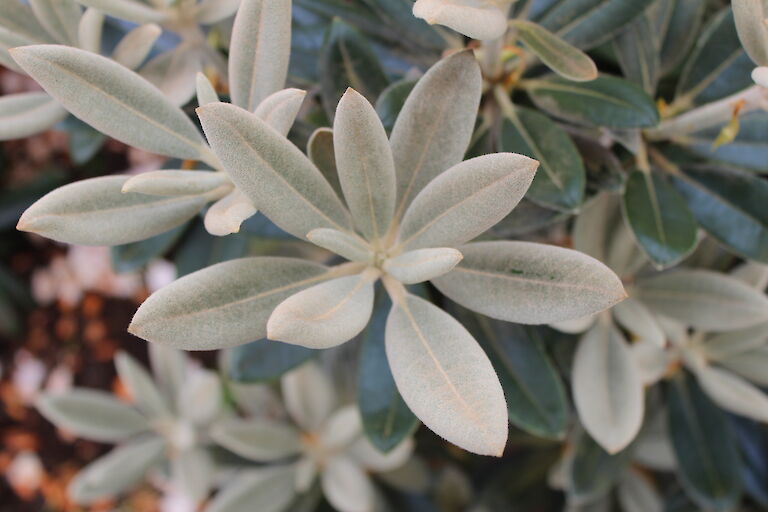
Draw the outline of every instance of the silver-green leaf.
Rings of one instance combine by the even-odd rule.
[[[427,301],[411,294],[400,298],[391,311],[386,326],[386,354],[398,389],[409,408],[434,432],[457,446],[478,454],[500,456],[505,448],[508,431],[507,409],[501,385],[489,359],[469,332],[451,316]]]
[[[468,241],[483,233],[509,214],[522,198],[533,180],[539,162],[524,156],[511,153],[498,153],[482,156],[460,163],[434,179],[415,198],[405,213],[399,235],[400,242],[408,249],[445,246],[452,247]]]
[[[624,299],[626,294],[619,278],[607,267],[599,261],[579,252],[559,247],[527,242],[490,241],[473,243],[457,247],[465,258],[450,272],[432,281],[442,293],[463,306],[496,319],[527,324],[538,324],[558,322],[579,318],[607,309]]]
[[[130,332],[150,341],[187,350],[209,350],[239,345],[265,337],[267,320],[275,307],[293,293],[324,280],[327,269],[321,265],[296,259],[264,257],[242,259],[221,263],[188,275],[152,294],[137,311],[129,328]]]
[[[232,100],[234,104],[252,112],[266,97],[283,88],[287,75],[291,44],[291,0],[243,0],[236,15],[230,44],[229,69],[229,77]]]
[[[351,225],[350,216],[331,187],[319,171],[301,151],[257,116],[235,106],[222,103],[214,103],[199,108],[198,112],[205,132],[210,142],[234,183],[276,224],[284,230],[301,239],[314,229],[323,227],[347,231]]]
[[[17,226],[19,230],[33,232],[61,242],[84,245],[119,245],[146,239],[167,231],[185,222],[197,214],[207,201],[205,196],[160,197],[136,193],[123,193],[122,188],[128,180],[129,176],[106,176],[79,181],[63,186],[45,195],[26,210],[21,217]]]
[[[98,130],[126,143],[151,152],[184,159],[202,159],[209,151],[191,120],[156,88],[138,75],[109,59],[83,50],[57,45],[34,45],[12,50],[15,61],[68,110]]]
[[[58,427],[69,431],[78,436],[91,440],[103,442],[111,442],[120,441],[149,429],[149,422],[137,410],[122,402],[105,392],[87,389],[75,389],[62,394],[44,394],[38,399],[36,406],[42,415]]]

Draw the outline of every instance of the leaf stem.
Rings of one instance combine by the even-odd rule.
[[[383,274],[381,277],[383,284],[393,303],[400,305],[405,304],[405,300],[408,293],[404,285],[399,281],[393,278],[387,274]]]
[[[738,107],[741,114],[760,109],[768,109],[768,89],[756,85],[721,100],[703,105],[673,118],[664,121],[654,128],[645,130],[643,134],[651,140],[669,140],[681,137],[698,131],[727,123],[733,118],[734,110]]]

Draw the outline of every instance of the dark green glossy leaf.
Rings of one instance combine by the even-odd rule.
[[[768,173],[768,112],[758,110],[746,114],[740,117],[738,134],[733,141],[715,148],[713,145],[720,133],[722,126],[705,129],[685,137],[685,145],[692,151],[707,158],[732,164],[764,173]]]
[[[621,477],[623,472],[630,462],[631,449],[626,449],[614,455],[609,454],[586,433],[581,433],[575,443],[570,475],[572,484],[571,491],[578,502],[587,501],[606,495]]]
[[[622,204],[624,215],[632,229],[640,246],[653,263],[659,267],[669,267],[679,262],[692,252],[696,245],[697,237],[697,224],[684,199],[663,177],[655,173],[646,173],[636,170],[630,176],[627,182]]]
[[[742,48],[737,34],[732,12],[728,6],[722,10],[704,30],[684,68],[677,86],[676,101],[681,97],[688,99],[694,105],[708,103],[731,95],[753,84],[750,74],[754,65]]]
[[[592,81],[577,83],[557,77],[552,77],[524,82],[525,87],[535,104],[543,110],[557,117],[580,124],[603,126],[614,128],[631,128],[655,126],[659,120],[659,114],[653,101],[639,86],[619,78],[604,75]]]
[[[651,4],[653,0],[560,0],[557,4],[547,10],[537,21],[543,26],[577,47],[584,49],[589,49],[611,39],[615,33],[641,13]]]
[[[569,411],[563,385],[552,362],[546,352],[543,343],[534,330],[528,330],[523,326],[507,322],[497,321],[456,306],[456,316],[482,346],[492,363],[498,375],[506,397],[510,421],[521,429],[537,436],[553,439],[561,439],[564,435],[569,419]]]
[[[415,86],[417,82],[416,80],[401,80],[390,85],[380,95],[375,104],[376,110],[386,130],[390,132],[408,96]]]
[[[132,243],[116,246],[110,248],[111,259],[113,270],[118,273],[126,273],[135,271],[140,269],[154,259],[163,255],[173,246],[187,228],[189,223],[186,223],[169,231],[144,240]]]
[[[385,324],[392,304],[386,293],[380,288],[377,293],[373,314],[367,327],[361,335],[360,356],[358,371],[357,403],[362,417],[364,430],[367,437],[380,451],[387,452],[391,450],[412,433],[418,426],[418,420],[405,403],[398,391],[387,361],[384,340]]]
[[[641,86],[647,93],[652,95],[655,91],[660,72],[660,58],[658,50],[656,35],[650,19],[645,14],[638,17],[624,28],[613,41],[613,48],[616,54],[624,76],[629,80]]]
[[[435,28],[424,21],[412,15],[413,2],[409,0],[363,0],[369,7],[391,30],[392,36],[405,40],[420,47],[434,51],[439,51],[445,48],[446,42],[438,33]]]
[[[704,0],[661,0],[660,3],[668,5],[667,12],[660,28],[663,35],[660,45],[661,73],[666,74],[672,72],[685,58],[696,40],[703,19],[705,4]]]
[[[768,460],[765,455],[768,451],[768,430],[761,424],[741,417],[731,416],[731,422],[741,451],[743,464],[742,469],[742,479],[746,492],[757,502],[764,507],[768,508]]]
[[[376,99],[387,86],[389,81],[379,61],[370,44],[358,30],[339,19],[334,19],[326,36],[320,58],[321,80],[321,94],[326,112],[331,119],[339,100],[347,88],[351,87],[372,102]]]
[[[546,208],[524,198],[508,216],[491,228],[490,233],[498,238],[507,239],[521,236],[544,228],[565,220],[572,214]]]
[[[262,339],[254,342],[232,348],[224,353],[224,366],[232,380],[245,383],[263,382],[276,379],[285,373],[317,355],[319,351],[266,339]]]
[[[685,173],[674,177],[674,184],[686,199],[689,207],[700,224],[711,236],[738,254],[768,264],[768,182],[750,173],[733,170],[729,171],[709,167],[687,168]]]
[[[220,262],[245,256],[247,249],[247,239],[243,234],[238,233],[221,237],[211,236],[205,229],[201,221],[196,221],[183,238],[174,259],[179,278],[193,272]]]
[[[738,502],[741,492],[739,478],[740,463],[734,437],[724,412],[717,408],[703,392],[693,376],[682,370],[670,383],[667,389],[669,422],[669,430],[678,465],[678,474],[688,494],[703,510],[731,511]]]
[[[513,116],[505,118],[499,134],[498,146],[501,151],[519,153],[533,158],[539,161],[540,165],[533,182],[525,197],[545,206],[566,211],[571,211],[579,207],[583,201],[586,176],[581,156],[567,133],[547,117],[531,109],[517,108]]]

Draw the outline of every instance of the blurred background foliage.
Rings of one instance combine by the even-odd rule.
[[[493,237],[536,240],[571,246],[570,225],[586,200],[602,189],[623,195],[623,214],[648,258],[659,268],[685,260],[687,266],[731,270],[742,257],[768,264],[768,186],[762,174],[768,172],[768,113],[759,109],[734,118],[724,126],[652,135],[660,120],[749,88],[752,64],[740,45],[728,3],[720,0],[668,0],[621,2],[606,0],[519,0],[516,9],[527,9],[528,18],[555,32],[568,25],[566,40],[590,53],[602,76],[593,82],[567,82],[534,60],[525,64],[515,47],[505,49],[503,66],[525,73],[486,75],[488,87],[469,157],[497,151],[521,152],[538,159],[552,172],[538,177],[526,200],[492,232]],[[316,255],[313,246],[292,240],[260,213],[246,222],[240,232],[220,238],[207,235],[200,217],[155,238],[109,249],[68,247],[15,231],[18,216],[39,197],[63,184],[90,177],[159,166],[157,158],[112,141],[69,114],[50,131],[24,139],[0,142],[0,362],[3,374],[0,397],[0,510],[80,510],[65,498],[64,485],[80,466],[106,450],[101,444],[62,437],[30,407],[38,391],[78,385],[121,392],[111,362],[116,350],[124,349],[146,362],[146,345],[124,332],[137,303],[164,283],[212,264],[248,255]],[[457,307],[456,314],[488,352],[505,388],[513,431],[506,455],[499,460],[466,454],[423,430],[417,435],[418,451],[432,471],[430,496],[384,488],[393,511],[562,511],[566,505],[557,480],[567,474],[569,490],[584,500],[569,510],[643,510],[641,498],[632,498],[633,473],[654,482],[669,512],[704,510],[768,510],[768,431],[764,425],[721,411],[685,371],[649,391],[648,403],[666,404],[677,466],[656,468],[643,457],[653,450],[641,436],[626,450],[610,456],[583,432],[573,430],[574,416],[568,384],[577,337],[546,327],[526,327],[485,319]],[[290,84],[309,90],[309,98],[289,137],[301,149],[316,128],[330,125],[338,99],[350,85],[371,100],[389,130],[417,78],[447,50],[466,43],[457,34],[413,18],[411,0],[295,0]],[[261,341],[226,352],[219,361],[230,379],[241,382],[268,382],[318,354],[311,350]],[[335,358],[349,362],[359,358],[359,384],[349,364],[340,376],[350,389],[378,389],[392,378],[376,369],[381,356],[380,340],[364,339],[364,343],[347,344]],[[157,510],[159,497],[146,485],[119,502],[93,510]],[[0,92],[7,94],[36,88],[32,80],[0,67]],[[650,182],[635,167],[641,128],[649,128],[647,165],[654,170]],[[208,41],[225,53],[231,18],[209,27]],[[103,43],[111,47],[133,24],[108,18]],[[589,6],[615,4],[613,16],[589,17]],[[411,432],[416,421],[406,409],[397,427],[403,436]],[[358,397],[375,434],[377,406]],[[166,34],[156,43],[155,54],[175,46],[174,35]],[[214,369],[219,362],[215,354],[194,354],[202,364]],[[493,94],[493,86],[501,81],[508,90],[507,105]],[[183,168],[188,162],[165,162],[166,168]],[[194,100],[185,108],[194,120]],[[593,497],[611,497],[589,506]],[[707,235],[698,244],[699,226]],[[552,469],[566,459],[570,467]]]

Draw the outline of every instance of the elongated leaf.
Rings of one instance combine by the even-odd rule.
[[[614,307],[612,311],[615,321],[632,334],[634,339],[646,341],[651,343],[657,347],[663,348],[666,344],[666,337],[658,323],[649,310],[639,301],[629,297]]]
[[[738,449],[732,432],[724,414],[705,396],[693,378],[685,372],[681,372],[668,386],[669,429],[675,453],[679,466],[678,474],[688,494],[702,509],[721,511],[732,510],[739,500],[740,492]]]
[[[233,348],[226,353],[223,365],[228,371],[229,376],[235,381],[249,383],[273,380],[315,356],[317,351],[298,346],[282,343],[277,343],[264,339]]]
[[[339,197],[343,197],[343,193],[339,179],[334,150],[333,133],[330,128],[318,128],[311,136],[307,145],[307,154],[310,159],[317,167]]]
[[[257,117],[237,107],[222,103],[214,103],[199,108],[198,112],[208,139],[223,163],[233,182],[276,224],[284,230],[302,239],[315,228],[325,227],[344,231],[350,224],[349,214],[320,172],[301,151]]]
[[[739,131],[731,142],[716,147],[715,142],[720,135],[723,127],[719,125],[699,130],[685,137],[682,143],[691,151],[705,158],[722,162],[761,173],[768,172],[764,163],[768,157],[768,112],[757,110],[739,116]]]
[[[598,498],[606,495],[621,477],[631,460],[630,451],[626,450],[613,455],[607,452],[586,433],[581,433],[576,440],[574,453],[569,476],[572,483],[571,498],[578,503],[589,503]]]
[[[326,34],[320,56],[320,67],[323,71],[320,78],[322,100],[329,118],[333,118],[335,108],[345,90],[350,86],[370,101],[374,101],[387,86],[389,81],[376,54],[370,44],[357,29],[338,18],[334,18]]]
[[[407,99],[394,126],[390,139],[394,156],[397,175],[398,195],[397,217],[401,216],[407,206],[426,184],[439,174],[462,161],[473,132],[481,94],[482,81],[479,67],[472,52],[461,52],[444,59],[430,69],[419,81]]]
[[[42,92],[32,92],[6,95],[0,98],[0,140],[9,140],[27,137],[41,132],[51,128],[57,123],[66,117],[67,112],[57,101],[47,94]]]
[[[17,0],[3,0],[0,5],[3,15],[0,21],[0,63],[12,70],[21,73],[25,73],[9,55],[8,50],[16,47],[44,43],[51,43],[55,42],[47,33],[45,29],[39,22],[28,4]]]
[[[666,31],[660,45],[661,66],[663,74],[667,74],[675,70],[687,56],[697,37],[703,20],[706,4],[705,0],[674,0],[671,12],[666,23]]]
[[[400,241],[407,249],[414,249],[428,247],[455,246],[477,237],[507,216],[522,198],[534,178],[538,162],[524,156],[508,153],[499,153],[478,157],[458,164],[436,178],[417,195],[405,213],[399,235]]]
[[[140,365],[132,356],[125,352],[119,352],[115,358],[115,364],[119,377],[131,395],[131,397],[144,412],[151,417],[158,418],[167,417],[171,415],[171,408],[153,381],[150,375],[145,368]]]
[[[664,315],[701,330],[719,332],[748,327],[768,320],[768,298],[762,293],[734,278],[707,270],[681,270],[638,280],[632,294],[657,313]]]
[[[684,97],[696,105],[705,104],[726,97],[753,84],[749,74],[754,66],[740,44],[736,30],[733,13],[730,8],[723,8],[704,30],[684,67],[677,85],[676,98]]]
[[[149,423],[138,411],[126,404],[115,399],[112,395],[105,392],[86,389],[73,389],[62,395],[46,394],[40,397],[36,405],[41,414],[58,427],[71,432],[78,436],[95,441],[108,442],[119,441],[149,429]]]
[[[624,215],[632,229],[636,239],[640,246],[655,265],[662,268],[675,265],[691,253],[696,246],[698,226],[683,197],[659,174],[636,170],[630,176],[626,184],[622,205]]]
[[[417,428],[418,420],[405,403],[398,390],[390,368],[386,361],[385,335],[386,321],[392,303],[382,289],[377,294],[371,321],[361,335],[361,344],[358,368],[357,389],[357,402],[366,438],[379,450],[390,453]]]
[[[508,426],[507,412],[503,391],[492,365],[483,351],[465,328],[449,315],[427,301],[408,294],[391,310],[386,327],[386,353],[397,387],[408,406],[424,424],[440,436],[464,449],[480,454],[501,456],[506,443]]]
[[[394,258],[387,260],[383,268],[391,276],[405,284],[414,284],[433,279],[451,271],[462,258],[461,254],[458,250],[450,248],[431,248],[429,249],[422,249],[406,252]]]
[[[126,143],[148,151],[179,158],[197,159],[205,156],[206,148],[198,131],[186,115],[166,99],[160,91],[139,76],[107,58],[78,49],[54,45],[36,45],[13,50],[14,59],[39,83],[70,112],[102,132]]]
[[[267,325],[267,335],[270,339],[317,349],[335,346],[350,340],[364,329],[371,316],[374,292],[373,285],[376,275],[364,274],[337,278],[318,284],[292,295],[277,306],[269,318]]]
[[[159,89],[166,98],[174,105],[181,107],[187,104],[196,94],[196,75],[203,70],[207,64],[205,46],[191,42],[178,44],[173,50],[161,53],[151,60],[141,68],[140,75]]]
[[[768,387],[768,374],[765,370],[768,363],[768,345],[765,344],[753,350],[748,350],[720,359],[718,364],[762,387]]]
[[[78,45],[78,25],[81,15],[82,10],[78,3],[72,0],[30,0],[30,5],[37,19],[44,27],[53,39],[63,44],[74,45]]]
[[[292,426],[259,419],[242,420],[238,419],[231,419],[216,424],[211,431],[211,437],[215,442],[236,454],[254,461],[265,462],[280,460],[298,454],[301,449],[300,433]]]
[[[703,348],[709,360],[716,361],[727,358],[737,354],[759,348],[768,344],[768,322],[763,322],[750,327],[743,329],[727,331],[707,338],[704,343]]]
[[[510,3],[506,1],[490,2],[467,2],[451,0],[444,1],[438,0],[417,0],[413,7],[413,12],[416,17],[421,18],[432,24],[444,25],[458,32],[474,39],[485,40],[494,40],[503,36],[507,28],[507,11]]]
[[[456,317],[473,334],[487,354],[497,372],[505,394],[510,422],[533,435],[554,439],[561,439],[565,433],[569,417],[568,406],[564,388],[553,363],[547,355],[539,332],[533,329],[527,330],[521,326],[489,319],[472,313],[464,309],[460,309]]]
[[[658,39],[648,15],[644,14],[635,18],[613,41],[613,48],[617,55],[623,75],[631,81],[639,85],[650,95],[654,94],[660,75],[661,62],[658,45]]]
[[[158,23],[163,21],[167,18],[167,14],[154,9],[143,3],[133,0],[77,0],[82,4],[88,7],[94,8],[107,14],[117,18],[136,23]]]
[[[203,196],[181,196],[168,198],[135,193],[121,193],[122,188],[129,176],[108,176],[84,180],[66,185],[50,192],[27,209],[19,220],[18,229],[37,233],[57,241],[85,245],[118,245],[145,239],[167,231],[183,223],[198,213],[208,200]]]
[[[518,36],[530,51],[537,55],[548,67],[564,78],[575,81],[589,81],[597,78],[598,71],[596,65],[588,55],[538,24],[521,20],[515,20],[512,25],[518,30]]]
[[[306,92],[298,89],[284,89],[272,94],[263,100],[255,110],[254,113],[274,129],[283,135],[287,135],[294,123],[306,95]]]
[[[417,82],[416,80],[404,80],[393,83],[386,88],[379,96],[375,103],[376,111],[386,130],[391,131],[407,99]]]
[[[695,374],[703,391],[707,393],[712,400],[722,408],[739,415],[763,422],[768,421],[768,397],[757,388],[740,377],[729,372],[715,367],[706,366],[696,370]]]
[[[129,328],[130,332],[145,339],[186,350],[206,350],[235,346],[265,337],[267,320],[275,307],[286,298],[295,292],[325,279],[326,268],[320,265],[295,259],[263,257],[236,260],[218,264],[184,277],[152,294],[137,311]]]
[[[581,83],[574,83],[559,77],[552,77],[526,82],[526,89],[537,106],[543,110],[555,116],[575,123],[620,128],[638,128],[654,126],[659,122],[659,114],[653,101],[641,88],[630,82],[612,76],[602,75],[593,81]]]
[[[281,379],[281,385],[282,397],[286,408],[296,424],[304,431],[318,434],[325,428],[329,418],[337,407],[338,400],[332,383],[328,375],[323,372],[318,365],[312,361],[290,372]]]
[[[246,510],[257,510],[261,512],[281,512],[285,510],[296,495],[294,470],[291,465],[273,468],[250,469],[240,474],[228,485],[221,490],[209,504],[207,508],[208,512],[236,512]]]
[[[768,7],[763,0],[743,0],[738,2],[734,2],[732,7],[739,38],[746,51],[754,62],[759,65],[768,65],[768,29],[765,25],[764,21],[768,16]]]
[[[199,72],[196,76],[196,94],[199,107],[211,103],[220,102],[218,94],[215,90],[213,85],[203,72]]]
[[[339,455],[330,459],[324,471],[321,475],[321,484],[325,496],[332,505],[338,510],[371,510],[375,505],[375,492],[372,482],[362,467],[349,457],[344,455]]]
[[[129,32],[123,37],[115,48],[112,54],[112,59],[121,64],[129,69],[136,69],[144,62],[152,49],[156,41],[162,33],[162,28],[155,24],[150,23],[139,26]]]
[[[603,192],[594,197],[584,205],[574,223],[573,230],[573,245],[575,249],[601,261],[607,261],[607,248],[609,235],[611,231],[611,225],[617,217],[619,202],[616,196],[609,193]]]
[[[101,53],[101,44],[105,19],[105,15],[96,9],[90,8],[86,8],[81,17],[78,23],[78,39],[77,46],[85,50],[97,53]]]
[[[768,435],[762,425],[748,420],[737,420],[732,422],[736,436],[742,449],[743,461],[742,481],[746,492],[758,503],[764,507],[768,505],[768,463],[762,455],[768,450]]]
[[[428,50],[444,50],[446,46],[446,41],[436,29],[413,15],[413,6],[411,0],[363,0],[373,12],[386,23],[386,27],[391,31],[393,37],[401,37],[418,46]]]
[[[574,400],[582,423],[589,434],[609,453],[614,454],[626,448],[638,433],[642,425],[644,413],[644,389],[642,379],[626,341],[618,330],[613,325],[599,320],[594,327],[583,337],[575,354],[572,372]]]
[[[123,445],[117,448],[85,467],[71,482],[68,491],[76,503],[87,505],[105,499],[114,497],[135,487],[145,476],[150,467],[162,460],[166,445],[166,441],[158,437],[152,436]]]
[[[179,196],[205,194],[229,182],[226,175],[218,172],[206,171],[160,170],[143,173],[130,178],[125,183],[122,189],[123,193],[132,192],[150,195],[165,196]]]
[[[463,306],[496,319],[529,324],[551,323],[578,318],[607,309],[627,296],[618,277],[599,261],[576,251],[553,246],[523,242],[494,241],[468,244],[458,248],[465,257],[453,271],[432,281],[442,293]]]
[[[198,23],[206,25],[213,24],[226,19],[234,15],[237,11],[241,3],[241,0],[203,0],[196,6],[197,10],[195,17]]]
[[[618,498],[625,512],[664,512],[664,503],[662,498],[658,491],[644,474],[636,470],[631,470],[626,472],[619,484],[618,491]]]
[[[314,244],[329,250],[352,261],[368,262],[371,258],[371,250],[367,243],[357,235],[326,228],[320,228],[310,232],[306,237]]]
[[[203,222],[195,221],[181,240],[179,247],[174,256],[178,278],[218,263],[243,257],[247,254],[247,238],[240,233],[212,239]]]
[[[204,224],[208,233],[217,236],[224,236],[239,232],[243,222],[257,213],[257,211],[251,200],[244,194],[239,189],[235,189],[223,198],[219,200],[210,207],[206,213],[204,220]]]
[[[608,40],[627,23],[639,15],[651,4],[653,0],[639,0],[631,2],[620,0],[559,0],[551,9],[547,10],[543,17],[537,20],[543,27],[553,32],[575,46],[584,49],[589,49]]]
[[[516,107],[514,116],[505,118],[499,134],[499,148],[503,151],[523,154],[539,161],[540,165],[532,184],[525,197],[545,206],[570,211],[579,207],[583,201],[586,178],[582,159],[575,145],[565,131],[547,117],[531,109]]]
[[[768,196],[768,183],[747,173],[737,172],[726,172],[704,169],[699,170],[689,169],[685,173],[674,177],[674,184],[687,200],[690,209],[703,228],[716,239],[738,254],[762,262],[768,262],[768,215],[765,208],[765,201]]]
[[[362,95],[350,88],[339,102],[334,123],[334,143],[337,169],[346,202],[349,207],[356,225],[369,241],[380,240],[386,235],[394,213],[396,197],[395,170],[393,156],[385,130],[372,105]]]

